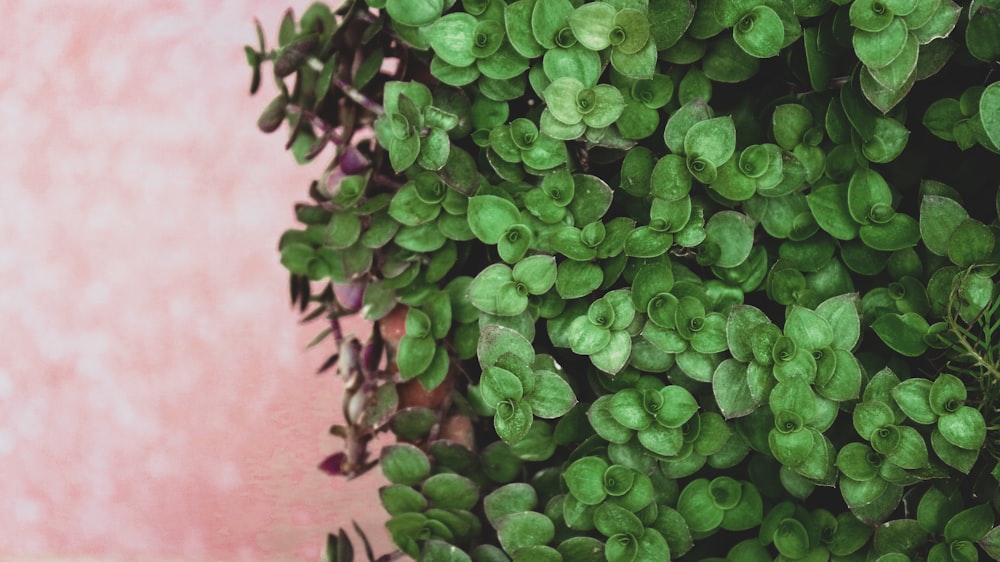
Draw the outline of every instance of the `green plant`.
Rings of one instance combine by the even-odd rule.
[[[266,133],[288,124],[288,147],[301,163],[332,152],[329,166],[295,213],[302,227],[285,232],[279,244],[282,264],[291,272],[291,298],[308,319],[328,323],[314,343],[333,342],[334,352],[322,370],[336,366],[345,383],[344,425],[331,428],[346,444],[321,467],[351,478],[377,465],[390,483],[379,492],[394,542],[403,554],[426,561],[869,560],[963,561],[1000,556],[1000,360],[998,175],[1000,168],[1000,2],[987,0],[353,0],[334,10],[317,2],[297,19],[287,11],[274,48],[246,47],[255,92],[269,62],[279,91],[257,122]],[[372,338],[364,342],[342,336],[338,319],[354,313],[374,323]],[[351,541],[343,531],[330,536],[327,560],[353,560]],[[366,445],[385,431],[397,438],[371,459]]]

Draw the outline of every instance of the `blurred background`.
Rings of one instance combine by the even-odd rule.
[[[356,521],[372,534],[377,551],[386,552],[385,515],[377,502],[378,470],[351,484],[322,475],[315,466],[341,445],[326,429],[341,417],[336,380],[314,374],[331,349],[304,351],[319,326],[300,326],[288,303],[287,276],[277,261],[276,240],[293,222],[292,207],[321,169],[298,167],[283,149],[284,135],[258,133],[254,121],[276,90],[269,80],[253,99],[242,46],[255,41],[253,19],[258,16],[272,43],[286,6],[302,14],[309,2],[234,0],[65,1],[5,0],[5,36],[0,58],[0,436],[0,560],[317,561],[327,532]]]

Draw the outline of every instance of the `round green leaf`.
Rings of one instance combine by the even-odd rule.
[[[430,366],[436,350],[435,341],[429,337],[420,337],[404,335],[399,344],[397,363],[400,375],[403,380],[415,377],[423,372]]]
[[[993,509],[987,504],[982,504],[966,509],[952,516],[944,528],[944,538],[946,542],[965,541],[978,541],[993,528],[994,520]]]
[[[681,492],[677,502],[677,510],[683,517],[690,529],[697,532],[709,532],[718,528],[722,524],[726,511],[716,506],[711,490],[711,482],[706,478],[699,478],[689,483]]]
[[[752,219],[741,213],[733,211],[721,211],[712,215],[705,226],[706,234],[706,242],[718,245],[720,252],[713,264],[722,267],[735,267],[743,263],[748,257],[753,246],[754,232],[755,225]]]
[[[569,327],[568,341],[573,352],[582,355],[591,355],[597,353],[609,345],[611,338],[611,332],[609,328],[602,326],[594,325],[587,316],[581,316],[573,320]]]
[[[775,108],[772,119],[772,126],[775,139],[778,145],[785,150],[792,150],[803,141],[803,137],[813,124],[813,116],[806,107],[800,104],[783,104]]]
[[[554,257],[550,256],[537,255],[526,258],[520,261],[513,267],[512,278],[516,281],[524,284],[530,294],[540,295],[546,292],[555,284],[557,269]]]
[[[928,454],[926,442],[923,437],[914,428],[906,426],[899,426],[900,436],[899,442],[887,456],[888,460],[901,468],[908,469],[920,469],[928,467]]]
[[[824,397],[839,402],[850,400],[857,398],[861,390],[863,373],[860,365],[854,355],[845,349],[833,349],[832,354],[835,365],[832,373],[829,379],[816,385],[817,392]]]
[[[849,14],[850,22],[852,26],[860,30],[871,32],[877,32],[883,30],[891,24],[895,15],[893,11],[886,6],[886,3],[878,0],[857,0],[851,3]]]
[[[637,473],[633,470],[625,466],[616,464],[609,467],[603,474],[603,486],[607,494],[616,498],[620,498],[629,492],[636,480]]]
[[[531,409],[527,403],[521,401],[505,400],[497,404],[494,419],[494,426],[497,433],[505,443],[512,444],[522,440],[530,431],[533,419]]]
[[[756,409],[759,404],[753,397],[747,378],[747,369],[746,365],[735,360],[727,359],[717,367],[711,379],[713,392],[721,413],[728,419],[744,416]]]
[[[976,262],[985,260],[990,256],[995,244],[995,238],[992,230],[980,222],[973,219],[966,219],[957,226],[949,238],[947,244],[948,258],[959,267],[966,267]]]
[[[534,349],[529,341],[522,335],[513,329],[493,324],[482,327],[480,339],[479,337],[477,354],[481,364],[484,368],[492,366],[497,363],[498,359],[505,354],[510,354],[524,364],[529,365],[533,363],[535,358]]]
[[[623,331],[611,331],[611,339],[605,348],[590,356],[592,363],[600,370],[610,375],[614,375],[621,371],[627,363],[631,352],[631,338],[627,332]]]
[[[569,211],[574,217],[576,224],[585,225],[601,220],[611,205],[613,193],[609,185],[599,177],[587,174],[573,174],[574,194],[567,207]]]
[[[525,392],[520,379],[508,370],[498,367],[487,367],[483,372],[480,381],[479,388],[482,398],[487,405],[495,408],[497,404],[507,399],[520,400]]]
[[[650,181],[650,193],[658,198],[670,201],[678,200],[687,196],[691,189],[692,183],[691,175],[687,170],[685,159],[677,154],[668,154],[658,160],[652,171]]]
[[[695,100],[682,106],[671,114],[664,130],[664,139],[670,152],[675,155],[686,154],[685,146],[686,136],[694,124],[712,118],[712,109],[703,100]],[[672,197],[662,196],[668,199],[674,199],[678,196]],[[702,139],[702,142],[712,142],[708,139]]]
[[[497,521],[497,537],[503,549],[509,554],[515,553],[518,549],[538,545],[545,545],[553,540],[555,533],[555,529],[551,520],[543,514],[531,511],[520,513],[515,513],[504,517]]]
[[[781,555],[793,559],[798,559],[803,558],[808,554],[810,546],[808,534],[802,523],[795,519],[788,518],[781,521],[778,525],[772,538],[775,547]]]
[[[929,329],[927,321],[921,315],[911,312],[903,314],[883,314],[872,323],[872,328],[875,332],[891,349],[906,356],[915,357],[922,355],[927,349],[925,338]]]
[[[913,378],[904,381],[892,389],[891,393],[898,406],[909,418],[918,423],[925,424],[931,424],[937,422],[938,416],[931,408],[930,397],[931,382],[925,379]]]
[[[742,490],[741,483],[727,476],[723,476],[712,479],[709,484],[708,491],[714,505],[719,508],[727,511],[732,509],[738,504],[742,497]]]
[[[663,399],[663,405],[656,415],[656,419],[659,424],[668,428],[679,428],[684,424],[697,412],[699,405],[691,393],[683,387],[672,385],[667,385],[658,392]]]
[[[611,537],[620,534],[625,534],[637,537],[642,535],[644,528],[640,519],[633,513],[625,508],[613,503],[604,503],[598,507],[594,514],[594,524],[598,531],[606,536]]]
[[[522,224],[516,224],[510,226],[503,234],[498,242],[497,252],[506,263],[516,263],[522,259],[534,241],[532,231],[526,226]]]
[[[502,288],[512,282],[512,273],[510,268],[503,264],[494,264],[482,270],[470,284],[468,290],[469,301],[478,309],[489,314],[500,314],[498,298]]]
[[[511,80],[525,72],[529,67],[529,62],[516,51],[505,38],[498,49],[489,56],[477,59],[476,65],[480,72],[486,77],[498,80]]]
[[[726,329],[726,318],[723,314],[713,312],[705,316],[700,327],[693,335],[691,339],[691,346],[693,350],[702,353],[718,353],[727,350]]]
[[[893,251],[905,249],[916,245],[920,238],[919,223],[907,214],[893,214],[889,220],[882,224],[864,224],[859,230],[860,237],[866,246],[876,250],[887,251]]]
[[[494,54],[504,45],[505,33],[504,24],[497,20],[482,20],[477,23],[473,33],[473,44],[471,50],[472,54],[477,58],[484,58]],[[497,82],[497,85],[512,85],[518,82]],[[481,84],[482,85],[488,83],[489,78],[487,76]],[[515,59],[521,54],[516,53],[511,57]],[[516,93],[523,93],[523,77],[521,81],[522,86],[521,91]]]
[[[453,12],[442,17],[430,25],[426,33],[431,46],[437,56],[447,63],[459,67],[466,67],[472,65],[476,58],[473,54],[475,32],[477,21],[472,15],[462,12]]]
[[[426,542],[422,553],[419,559],[426,562],[472,562],[472,558],[466,552],[455,546],[444,541],[432,539]]]
[[[636,309],[645,311],[656,296],[660,294],[669,294],[668,292],[673,286],[673,274],[672,269],[668,261],[660,261],[646,265],[640,269],[633,280],[631,298]]]
[[[968,406],[962,406],[953,412],[941,415],[938,420],[937,427],[943,437],[954,446],[964,449],[978,451],[985,441],[986,433],[985,421],[981,413],[977,410]]]
[[[684,136],[684,153],[690,156],[694,155],[705,159],[712,163],[715,167],[719,167],[734,155],[736,140],[736,130],[731,116],[701,120],[692,124]]]
[[[530,27],[537,42],[546,49],[553,50],[557,47],[556,37],[561,30],[567,26],[568,18],[575,8],[569,0],[552,0],[547,2],[534,2]]]
[[[857,293],[851,293],[832,297],[816,307],[816,313],[825,319],[832,330],[833,338],[831,345],[835,348],[849,351],[854,348],[860,337],[860,300]]]
[[[599,265],[591,263],[566,260],[557,265],[556,292],[565,299],[571,299],[586,296],[599,287],[603,280],[603,272]]]
[[[564,472],[563,476],[570,493],[583,504],[590,505],[599,505],[607,496],[604,486],[604,475],[610,465],[601,457],[587,456],[574,461]]]
[[[440,473],[430,477],[422,484],[421,493],[429,500],[431,507],[446,509],[469,510],[477,503],[479,496],[479,488],[474,482],[463,476],[451,473]]]
[[[852,176],[848,186],[847,197],[848,208],[851,216],[859,224],[863,225],[872,223],[873,209],[888,207],[892,204],[892,195],[888,185],[879,173],[869,168],[859,168]]]
[[[794,412],[805,421],[809,420],[816,409],[816,396],[808,383],[800,379],[791,379],[784,382],[779,382],[773,389],[770,395],[769,404],[772,411],[776,416],[783,412]]]
[[[392,483],[408,486],[415,486],[430,474],[430,462],[425,453],[415,446],[408,444],[397,444],[388,446],[382,449],[381,457],[379,463],[384,476]]]
[[[535,0],[520,0],[507,5],[504,11],[504,19],[506,34],[513,48],[523,56],[530,59],[542,56],[544,50],[535,38],[532,32],[531,18]]]
[[[635,229],[630,232],[625,240],[624,251],[626,256],[641,258],[654,258],[662,255],[669,250],[673,242],[673,235],[668,232],[664,232],[656,230],[649,226],[644,226]]]
[[[551,82],[545,90],[544,97],[547,108],[556,119],[563,123],[570,125],[580,122],[584,117],[578,106],[578,97],[586,88],[584,84],[574,77],[561,77]]]
[[[969,474],[979,457],[979,451],[975,450],[965,449],[955,446],[943,437],[940,431],[936,428],[931,431],[931,445],[936,455],[946,464],[965,474]]]
[[[646,408],[642,393],[638,390],[631,388],[616,392],[608,405],[608,410],[617,422],[624,426],[634,430],[640,430],[649,426],[654,420]]]
[[[747,362],[753,359],[753,351],[751,341],[751,335],[756,328],[771,323],[764,313],[757,308],[749,305],[741,305],[733,308],[727,320],[727,344],[734,358],[743,362]]]
[[[492,195],[480,195],[469,198],[467,214],[470,228],[478,239],[488,244],[497,244],[503,234],[510,226],[520,223],[520,213],[515,205],[509,201],[500,197]]]
[[[928,393],[929,406],[934,413],[938,415],[944,415],[955,412],[958,408],[962,406],[967,398],[968,392],[963,382],[956,376],[946,373],[942,373],[934,380]]]
[[[535,415],[541,418],[550,419],[558,418],[566,414],[577,402],[576,397],[568,383],[560,376],[548,371],[536,371],[532,377],[533,382],[532,387],[525,397]]]
[[[868,68],[871,77],[882,86],[889,90],[902,90],[911,79],[916,71],[919,52],[919,46],[916,40],[912,35],[908,35],[902,51],[888,64],[880,68]]]
[[[658,54],[655,46],[652,41],[647,41],[643,47],[637,52],[629,54],[619,48],[612,48],[611,55],[611,63],[614,69],[626,76],[635,79],[648,79],[652,78],[656,71],[657,55]]]
[[[773,9],[765,5],[760,5],[755,7],[740,18],[734,27],[733,37],[741,49],[751,56],[757,58],[769,58],[777,55],[783,45],[785,39],[784,28],[781,18]]]
[[[793,339],[800,348],[810,351],[817,350],[832,344],[834,335],[831,326],[821,314],[793,304],[787,316],[784,331],[787,336]]]
[[[389,16],[394,20],[408,26],[422,26],[434,22],[441,14],[444,8],[444,0],[385,0],[385,8]]]
[[[568,155],[565,143],[560,140],[551,137],[541,132],[536,140],[528,150],[522,151],[521,156],[525,164],[537,170],[550,170],[567,162]]]
[[[625,443],[632,437],[634,431],[620,424],[612,415],[609,408],[612,399],[612,395],[604,395],[599,398],[592,404],[587,413],[590,424],[594,429],[598,435],[612,443]]]
[[[610,41],[614,46],[614,50],[626,54],[635,54],[651,43],[649,40],[650,36],[650,23],[645,14],[641,11],[631,8],[620,9],[614,17],[613,26],[610,31]]]
[[[570,77],[578,80],[585,86],[596,85],[603,70],[603,65],[601,57],[597,52],[588,49],[581,44],[575,44],[567,48],[552,49],[546,52],[543,58],[542,65],[543,74],[549,82],[565,77]]]
[[[868,445],[857,442],[845,444],[838,453],[836,459],[836,467],[848,478],[860,482],[869,481],[877,477],[882,458],[874,452]]]
[[[593,537],[581,536],[575,536],[562,541],[557,547],[558,552],[562,555],[563,560],[569,560],[583,562],[605,562],[604,552],[605,548],[604,543]]]
[[[595,96],[592,108],[583,114],[583,121],[590,127],[599,128],[608,126],[615,122],[621,114],[625,106],[624,98],[618,88],[608,84],[599,84],[592,89]]]
[[[611,45],[610,37],[611,31],[615,24],[614,20],[617,10],[611,5],[605,2],[598,1],[578,7],[570,14],[568,19],[570,27],[580,44],[593,51],[601,51]]]
[[[883,30],[873,32],[856,29],[853,35],[852,41],[856,55],[866,66],[877,69],[885,67],[900,55],[905,48],[908,37],[908,32],[905,22],[901,19],[895,18]]]
[[[658,455],[668,457],[678,454],[684,446],[684,436],[682,430],[678,428],[667,428],[657,423],[653,423],[644,429],[638,431],[638,440],[645,449]]]
[[[962,10],[961,6],[949,1],[921,3],[926,5],[935,4],[925,10],[914,10],[914,14],[910,14],[905,17],[908,26],[921,45],[929,43],[935,39],[947,37],[957,24]]]
[[[885,403],[880,401],[867,399],[856,405],[852,417],[854,428],[861,437],[868,440],[875,431],[894,422],[894,415],[892,409]]]
[[[427,509],[428,504],[426,499],[421,493],[409,486],[396,484],[384,486],[379,489],[379,494],[381,502],[383,506],[389,514],[394,516],[404,513],[410,513],[414,512],[421,513]]]
[[[927,194],[923,198],[920,208],[919,226],[921,238],[929,251],[940,256],[947,256],[950,248],[949,240],[958,227],[968,219],[968,213],[960,203],[948,197]]]
[[[884,479],[877,477],[864,481],[857,481],[845,476],[840,478],[838,483],[846,504],[853,510],[861,507],[875,504],[884,494],[888,493],[890,489],[888,483]]]

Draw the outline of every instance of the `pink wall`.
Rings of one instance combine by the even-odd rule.
[[[297,327],[274,245],[281,231],[293,224],[291,208],[319,169],[300,169],[282,150],[282,135],[264,136],[253,124],[275,89],[268,81],[263,94],[250,99],[242,44],[254,41],[253,16],[259,16],[272,39],[287,3],[302,13],[307,1],[95,0],[9,0],[4,3],[4,36],[0,59],[0,343],[0,559],[89,558],[107,560],[316,560],[326,533],[356,518],[385,548],[384,515],[377,503],[378,473],[348,487],[314,470],[317,463],[340,444],[325,431],[340,415],[334,379],[312,375],[329,350],[305,352],[303,347],[319,327]]]

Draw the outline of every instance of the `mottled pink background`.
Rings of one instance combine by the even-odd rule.
[[[287,301],[287,281],[274,247],[281,231],[293,224],[292,203],[301,199],[318,168],[299,168],[283,150],[283,134],[265,136],[255,129],[256,116],[276,91],[271,81],[252,99],[242,45],[254,41],[253,17],[258,15],[271,39],[288,4],[301,14],[308,1],[103,0],[8,0],[3,2],[4,36],[0,54],[0,426],[0,560],[317,560],[327,531],[357,519],[385,549],[384,514],[377,502],[378,473],[347,486],[316,471],[314,465],[340,445],[326,430],[340,416],[335,380],[313,375],[329,350],[305,352],[304,347],[319,326],[299,327]]]

